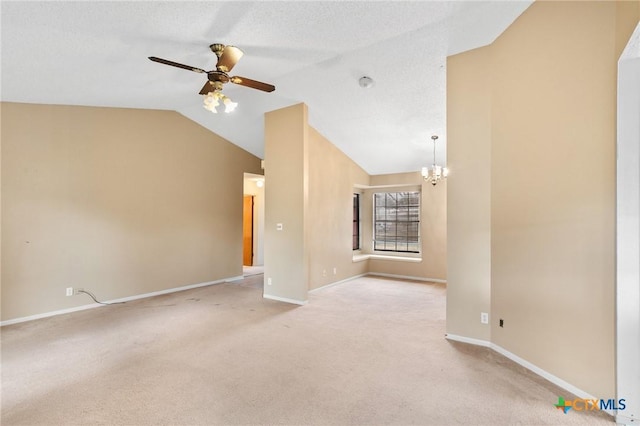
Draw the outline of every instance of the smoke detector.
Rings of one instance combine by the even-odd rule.
[[[359,86],[366,89],[371,87],[375,84],[374,83],[373,79],[367,76],[364,76],[359,79]]]

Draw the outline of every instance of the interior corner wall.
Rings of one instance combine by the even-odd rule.
[[[299,104],[266,113],[265,118],[265,229],[264,251],[265,261],[264,286],[264,297],[294,303],[303,304],[307,302],[309,253],[307,242],[308,171],[309,153],[309,131],[307,105]],[[280,224],[282,229],[277,229]]]
[[[485,341],[490,341],[490,325],[480,323],[481,313],[491,313],[491,118],[490,59],[488,47],[449,57],[447,61],[447,137],[448,141],[447,154],[450,174],[447,180],[447,248],[447,261],[448,265],[446,326],[448,334]],[[496,321],[490,317],[490,322]]]
[[[355,184],[369,185],[369,175],[329,141],[313,128],[309,128],[309,191],[308,220],[310,225],[308,229],[309,265],[308,286],[310,290],[366,273],[368,269],[367,262],[353,262],[352,238],[353,212],[353,194]]]
[[[485,165],[490,171],[491,229],[490,241],[491,301],[491,342],[590,395],[611,399],[615,394],[615,183],[616,101],[616,73],[621,40],[628,39],[638,18],[638,12],[619,13],[624,2],[537,2],[533,3],[496,41],[481,52],[461,53],[461,67],[472,55],[483,54],[489,62],[490,156]],[[471,122],[478,101],[471,96],[448,97],[448,110],[459,112],[448,116],[448,129],[464,128]],[[453,210],[450,215],[449,231],[453,239],[461,230]],[[455,171],[451,172],[449,197],[455,197]],[[456,168],[456,153],[449,152],[449,163]],[[450,150],[461,139],[449,136]],[[476,224],[475,231],[482,233],[484,225]],[[450,83],[449,92],[462,91]],[[504,319],[504,328],[498,325],[499,318]],[[450,271],[453,280],[456,272]]]
[[[408,262],[392,260],[369,259],[369,272],[415,278],[422,280],[432,280],[447,281],[447,191],[448,183],[445,179],[435,186],[425,182],[419,172],[409,172],[371,176],[371,186],[403,185],[413,185],[421,191],[420,231],[421,245],[420,262]],[[373,205],[373,193],[383,191],[407,191],[411,187],[401,186],[394,189],[393,187],[382,189],[369,189],[365,191],[365,198],[363,202],[363,209]],[[367,213],[363,215],[364,223],[369,229],[373,229],[372,206]],[[371,231],[364,234],[368,241],[372,241]],[[370,242],[367,251],[374,252]]]
[[[2,320],[6,321],[78,307],[93,302],[85,295],[65,296],[65,287],[79,287],[92,291],[101,300],[112,300],[235,277],[242,274],[242,192],[243,172],[260,173],[259,159],[175,112],[110,108],[2,103],[2,180]]]
[[[617,349],[616,353],[617,383],[617,397],[626,399],[627,405],[625,410],[617,412],[617,424],[631,424],[634,419],[640,418],[640,335],[640,142],[640,45],[640,23],[638,23],[632,39],[619,63],[618,98],[617,184],[617,301],[616,305],[617,323]]]

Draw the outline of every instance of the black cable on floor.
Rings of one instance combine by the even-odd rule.
[[[127,303],[125,302],[112,302],[110,303],[98,301],[94,295],[90,292],[85,290],[79,290],[76,292],[80,293],[84,293],[89,295],[94,301],[95,302],[99,304],[105,305],[122,304]]]

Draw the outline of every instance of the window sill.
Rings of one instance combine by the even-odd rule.
[[[359,262],[371,259],[372,260],[386,260],[393,261],[410,262],[417,263],[422,261],[422,257],[417,257],[395,256],[391,255],[369,254],[359,254],[352,257],[352,262]]]

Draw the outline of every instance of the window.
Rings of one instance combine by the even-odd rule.
[[[352,250],[360,250],[360,194],[354,193],[353,196],[353,219],[352,242]]]
[[[420,249],[419,233],[420,223],[420,192],[391,192],[374,194],[374,251],[385,251],[419,253]]]

